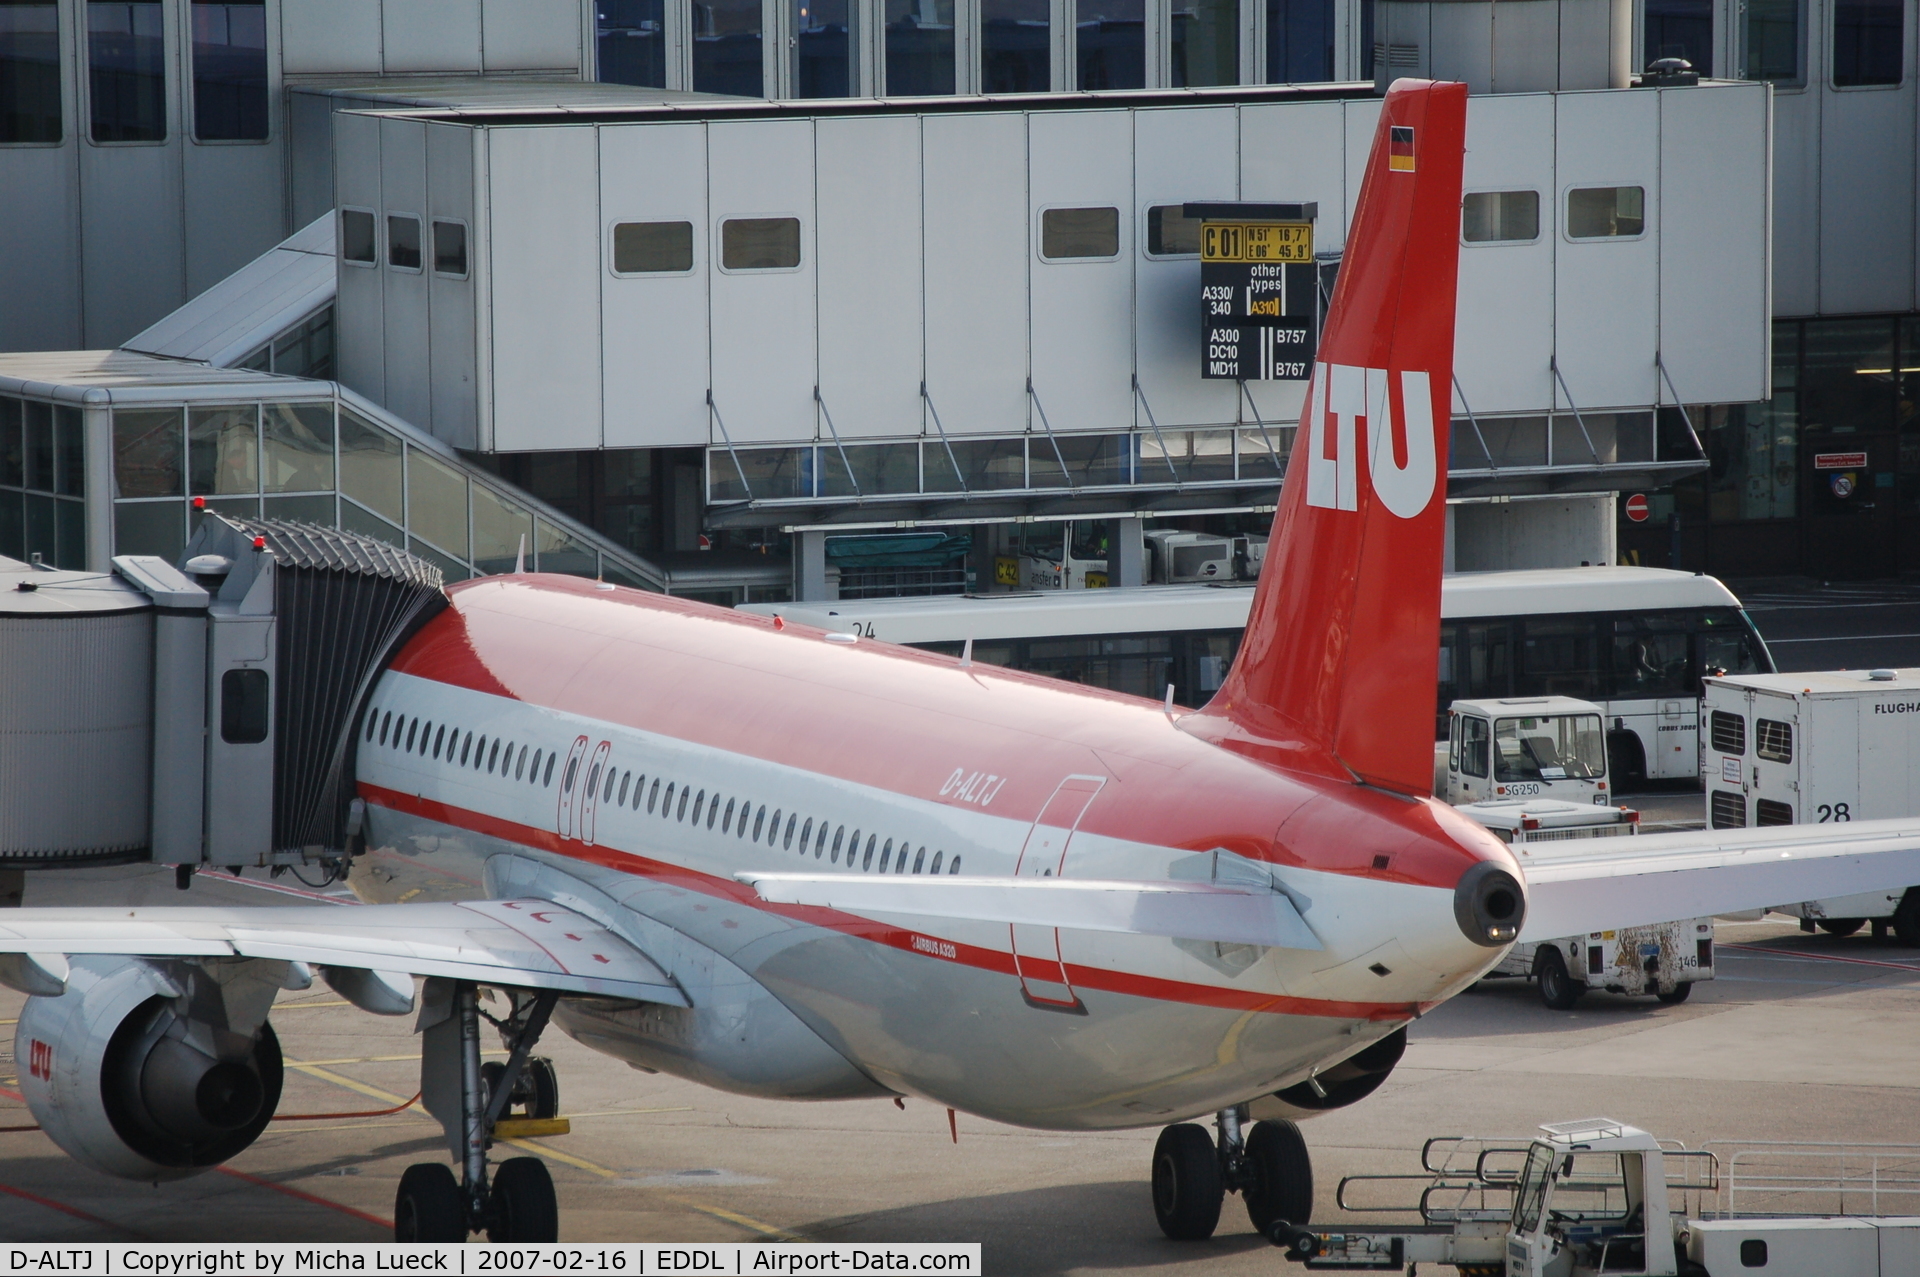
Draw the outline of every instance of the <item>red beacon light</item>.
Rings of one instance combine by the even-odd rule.
[[[261,551],[265,549],[266,545],[266,538],[262,535],[256,535],[253,539],[253,548],[257,551]]]
[[[192,498],[191,504],[193,508],[203,510],[206,505],[206,500],[204,496],[196,496]]]

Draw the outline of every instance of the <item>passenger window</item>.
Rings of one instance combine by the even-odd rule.
[[[472,766],[477,770],[483,767],[488,751],[488,739],[482,734],[478,739],[476,748],[472,758]]]
[[[755,814],[752,836],[753,840],[757,842],[760,838],[763,824],[766,814],[766,809],[763,804]],[[746,826],[744,813],[742,819],[742,827]]]
[[[716,794],[712,798],[709,804],[706,825],[709,830],[713,829],[720,814],[720,797]]]
[[[519,747],[514,776],[517,781],[524,777],[528,756],[528,747],[524,746]]]
[[[364,739],[369,742],[373,740],[379,725],[380,716],[376,710],[367,717]]]
[[[489,753],[487,765],[487,770],[490,775],[495,771],[500,755],[500,741],[496,738]]]
[[[676,819],[682,821],[686,818],[688,802],[692,792],[685,787],[681,787],[679,803],[676,813]]]
[[[416,718],[409,723],[404,750],[410,753],[413,749],[421,721]]]
[[[657,777],[653,782],[648,797],[646,810],[650,815],[655,809],[655,804],[660,792],[660,782]]]
[[[663,818],[671,818],[673,802],[676,788],[676,783],[668,783],[665,793],[665,800],[662,804],[660,813]]]
[[[463,767],[468,764],[474,737],[472,731],[466,732],[462,741],[460,763]]]
[[[644,792],[646,788],[647,779],[643,772],[639,777],[633,788],[632,795],[632,806],[634,810],[639,811],[642,805]]]
[[[883,874],[887,872],[893,845],[893,839],[888,839],[883,847],[879,861],[878,872]]]
[[[926,855],[926,848],[922,846],[918,848],[914,861],[912,871],[915,874],[921,874],[925,865]]]
[[[1201,220],[1185,218],[1182,205],[1151,206],[1148,211],[1147,252],[1153,256],[1199,255],[1200,249]]]
[[[1119,253],[1118,210],[1112,207],[1096,208],[1057,208],[1045,210],[1042,215],[1041,256],[1049,260],[1113,258]]]
[[[585,794],[591,796],[596,791],[601,773],[601,765],[596,763],[590,769],[584,790]]]
[[[944,855],[944,851],[936,851],[930,870],[930,874],[935,875],[940,874],[942,862]]]
[[[444,724],[437,729],[432,750],[432,757],[436,760],[440,758],[447,730]]]
[[[344,261],[357,265],[374,266],[376,261],[376,220],[371,212],[354,209],[341,209],[340,216],[341,255]]]
[[[1466,195],[1463,200],[1462,237],[1466,243],[1528,242],[1539,238],[1539,197],[1537,191],[1522,191],[1479,192]]]
[[[844,826],[839,826],[835,831],[831,848],[830,863],[838,863],[846,831]]]
[[[1638,186],[1576,188],[1567,192],[1566,235],[1571,239],[1628,238],[1640,236],[1644,230],[1644,189]]]
[[[607,771],[604,786],[601,797],[601,802],[611,802],[613,798],[615,781],[615,771],[610,767]]]
[[[736,803],[735,799],[729,798],[722,819],[721,830],[723,834],[732,832],[732,821]]]
[[[1488,775],[1489,759],[1489,726],[1487,720],[1475,717],[1465,717],[1461,722],[1460,770],[1467,775],[1484,778]]]
[[[861,867],[862,871],[871,871],[874,864],[875,845],[877,840],[877,835],[869,834]]]
[[[544,751],[540,749],[535,749],[532,758],[532,766],[529,773],[529,777],[532,782],[538,783],[542,756]]]
[[[800,853],[803,857],[807,851],[814,823],[809,817],[801,831],[800,838]]]
[[[814,847],[814,855],[817,860],[825,855],[828,839],[828,822],[822,821],[819,828],[819,832]]]
[[[379,736],[379,742],[382,747],[387,744],[393,716],[389,710],[381,721]]]
[[[792,269],[799,266],[801,258],[800,222],[796,217],[729,219],[722,223],[722,268],[728,270]]]
[[[673,273],[689,271],[693,265],[693,226],[687,221],[616,223],[613,229],[613,269],[616,274]]]
[[[563,792],[571,792],[575,776],[579,763],[579,759],[570,759],[562,780],[562,786]]]
[[[391,267],[407,271],[418,272],[422,264],[420,220],[415,216],[390,214],[387,218],[388,246],[388,262]]]
[[[557,752],[550,752],[547,756],[544,774],[542,780],[543,786],[550,786],[552,781]]]
[[[699,825],[705,799],[705,793],[702,789],[696,796],[692,809],[692,824]]]
[[[957,854],[950,863],[948,872],[950,876],[959,874],[961,865],[961,857]]]
[[[896,859],[894,870],[895,874],[904,874],[907,870],[907,866],[909,846],[907,840],[903,840]]]
[[[221,682],[221,731],[224,742],[239,744],[257,744],[265,741],[269,733],[271,709],[269,675],[265,669],[229,669],[223,674]]]
[[[422,756],[427,755],[430,751],[434,729],[434,725],[430,721],[422,727],[418,744],[418,751]]]
[[[432,225],[435,269],[436,274],[463,277],[468,273],[467,258],[467,228],[463,223],[435,219]]]
[[[631,772],[622,774],[618,792],[617,805],[625,805],[629,789],[629,785],[631,778]]]

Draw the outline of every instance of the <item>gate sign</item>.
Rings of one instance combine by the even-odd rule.
[[[1313,253],[1313,227],[1317,205],[1186,204],[1183,217],[1200,222],[1204,379],[1305,381],[1311,376],[1321,318],[1317,267]]]
[[[1649,516],[1649,506],[1647,498],[1644,494],[1635,494],[1628,497],[1624,505],[1624,511],[1627,518],[1631,521],[1637,523],[1646,521]]]

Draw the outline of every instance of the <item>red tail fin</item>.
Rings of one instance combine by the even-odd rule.
[[[1346,772],[1371,784],[1416,794],[1430,791],[1462,170],[1467,87],[1403,79],[1385,98],[1243,645],[1229,678],[1205,712],[1226,735],[1278,747],[1296,764]]]

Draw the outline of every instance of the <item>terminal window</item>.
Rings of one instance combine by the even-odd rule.
[[[422,249],[420,219],[410,215],[388,215],[387,220],[388,248],[388,262],[391,267],[418,272],[422,265]]]
[[[616,274],[673,273],[690,271],[693,265],[693,229],[690,221],[618,222],[613,229],[613,268]]]
[[[981,91],[988,94],[1042,92],[1050,90],[1050,5],[1042,0],[981,0]]]
[[[1078,87],[1085,90],[1145,88],[1145,0],[1077,0],[1075,46]]]
[[[59,37],[59,8],[50,0],[32,2],[0,4],[0,144],[59,143],[63,139]]]
[[[463,223],[435,219],[433,226],[434,269],[437,274],[463,277],[468,273],[467,254],[467,228]]]
[[[373,265],[376,259],[376,223],[373,213],[352,209],[342,209],[340,215],[341,258],[350,263]]]
[[[1646,0],[1644,16],[1644,59],[1647,64],[1659,59],[1677,57],[1689,61],[1694,69],[1704,76],[1712,75],[1713,9],[1712,0]]]
[[[194,136],[199,141],[265,140],[268,135],[268,91],[266,17],[265,0],[194,0],[191,6]]]
[[[729,219],[722,223],[722,268],[730,270],[791,269],[799,266],[801,257],[800,226],[798,218],[776,218]]]
[[[1637,186],[1576,188],[1568,192],[1566,232],[1570,239],[1626,238],[1640,236],[1644,230],[1644,188]]]
[[[1463,199],[1462,236],[1467,243],[1524,242],[1537,239],[1539,232],[1539,195],[1533,191],[1472,192]]]
[[[158,2],[108,3],[95,0],[87,4],[89,85],[92,141],[97,142],[160,142],[166,139],[166,96],[163,6]]]
[[[1743,9],[1741,36],[1741,77],[1752,80],[1762,80],[1780,84],[1799,84],[1805,80],[1800,58],[1802,19],[1800,0],[1748,0]]]
[[[1833,36],[1833,83],[1837,86],[1893,85],[1901,82],[1904,42],[1904,0],[1835,0]]]
[[[1044,210],[1042,217],[1042,257],[1052,260],[1064,260],[1115,257],[1118,253],[1118,209],[1110,207],[1096,208],[1057,208]]]

